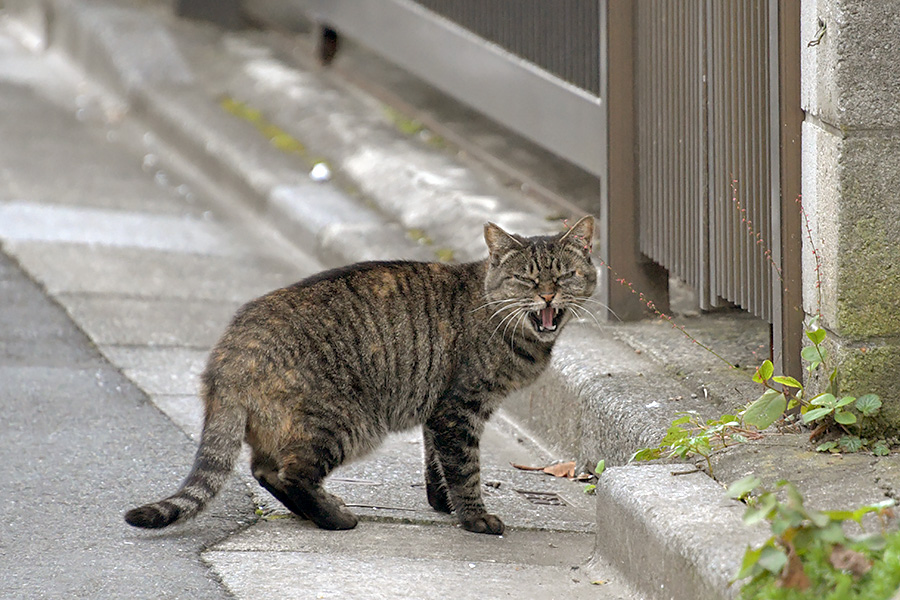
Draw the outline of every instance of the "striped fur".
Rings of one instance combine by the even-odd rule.
[[[191,474],[172,497],[128,511],[125,521],[139,527],[160,528],[196,515],[222,487],[245,440],[252,449],[252,472],[261,485],[292,511],[329,530],[355,527],[357,519],[338,498],[322,489],[322,482],[334,468],[375,448],[387,433],[422,425],[425,445],[425,476],[428,501],[437,510],[456,513],[462,525],[473,532],[502,533],[503,522],[486,511],[481,496],[478,442],[485,422],[508,392],[530,384],[545,368],[558,333],[569,319],[590,313],[584,305],[596,286],[596,273],[589,256],[594,221],[587,216],[563,235],[528,238],[509,234],[493,224],[484,227],[490,255],[486,261],[459,265],[410,262],[368,262],[328,271],[266,295],[242,307],[211,354],[202,380],[207,422]]]

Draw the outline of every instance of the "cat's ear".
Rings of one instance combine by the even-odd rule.
[[[594,230],[594,219],[592,215],[587,215],[578,221],[566,232],[561,236],[560,241],[570,243],[576,245],[582,250],[585,255],[590,255],[592,248]]]
[[[505,231],[494,223],[489,222],[484,225],[484,238],[489,250],[490,256],[493,263],[497,264],[501,258],[511,251],[514,251],[523,247],[523,243],[515,237]]]

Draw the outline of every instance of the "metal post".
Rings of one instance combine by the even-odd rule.
[[[801,256],[802,234],[801,212],[797,202],[801,191],[801,127],[804,116],[800,98],[800,0],[770,0],[770,77],[772,128],[771,142],[772,164],[772,218],[774,237],[773,260],[782,270],[782,282],[775,278],[773,284],[773,359],[784,373],[799,377],[802,370],[800,360],[803,326]]]
[[[634,70],[634,2],[630,0],[606,0],[601,8],[601,69],[605,69],[605,77],[601,77],[601,97],[606,104],[605,118],[606,146],[606,177],[601,177],[600,258],[615,271],[615,276],[603,267],[605,304],[622,320],[636,320],[646,315],[649,309],[631,289],[640,291],[661,311],[668,312],[668,278],[666,270],[643,256],[639,249],[640,216],[637,194],[637,135],[635,123]],[[617,278],[625,280],[631,287],[619,284]]]

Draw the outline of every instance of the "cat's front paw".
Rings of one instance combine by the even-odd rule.
[[[466,518],[460,518],[461,526],[465,529],[477,533],[483,533],[497,535],[501,535],[504,530],[504,524],[497,516],[485,513],[474,517]]]

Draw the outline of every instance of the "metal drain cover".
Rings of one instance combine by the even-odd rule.
[[[545,506],[567,506],[567,503],[557,494],[553,492],[522,490],[517,489],[514,491],[533,504]]]

